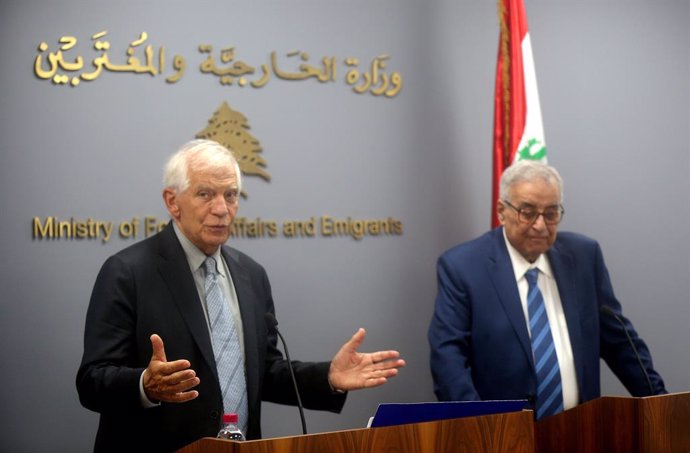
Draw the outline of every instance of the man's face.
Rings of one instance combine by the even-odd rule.
[[[540,214],[534,222],[528,223],[521,222],[517,210],[507,205],[503,200],[499,200],[497,207],[498,217],[505,230],[507,238],[513,247],[526,259],[531,262],[535,261],[541,254],[546,252],[556,240],[558,224],[547,225]],[[547,182],[542,179],[537,179],[533,181],[524,181],[513,185],[510,189],[508,202],[518,209],[529,208],[542,212],[547,209],[559,209],[561,197],[560,191],[557,184]]]
[[[233,167],[217,169],[199,169],[191,163],[188,170],[189,186],[185,191],[179,193],[172,189],[165,189],[163,195],[169,212],[179,228],[190,241],[207,255],[211,255],[223,244],[228,240],[232,226],[233,221],[238,209],[238,197],[239,193],[237,176]]]

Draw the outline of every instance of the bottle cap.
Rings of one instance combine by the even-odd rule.
[[[224,414],[222,418],[223,423],[230,423],[237,424],[238,420],[238,415],[235,413],[227,413],[229,414]]]

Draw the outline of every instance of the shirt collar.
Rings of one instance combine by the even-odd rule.
[[[182,247],[187,259],[190,268],[193,273],[198,271],[198,270],[203,264],[207,257],[203,252],[190,241],[178,227],[174,220],[171,220],[176,235]],[[217,265],[217,270],[222,277],[227,277],[225,271],[225,266],[221,265],[222,261],[220,261],[222,258],[220,250],[222,248],[218,247],[218,248],[211,257],[215,258]]]

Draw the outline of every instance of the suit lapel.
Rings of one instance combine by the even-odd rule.
[[[510,322],[528,361],[533,366],[533,359],[530,340],[525,317],[520,298],[511,261],[506,247],[502,227],[492,231],[491,251],[488,266],[488,273],[499,300]]]
[[[197,289],[185,254],[170,223],[160,234],[160,244],[158,266],[159,274],[169,289],[173,299],[181,315],[210,369],[214,370],[214,375],[217,379],[215,361],[207,323],[205,318]]]
[[[566,252],[562,251],[559,245],[558,240],[547,253],[555,277],[562,306],[565,315],[575,366],[575,370],[583,370],[583,362],[584,354],[582,350],[582,333],[577,301],[578,299],[578,289],[576,283],[576,279],[577,271],[572,256]],[[583,386],[581,373],[576,373],[580,390]]]

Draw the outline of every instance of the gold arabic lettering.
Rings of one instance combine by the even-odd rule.
[[[104,30],[92,35],[93,48],[97,53],[88,66],[82,56],[66,58],[65,53],[75,48],[78,39],[73,36],[63,36],[58,39],[59,48],[51,53],[47,42],[40,42],[34,61],[34,73],[39,79],[50,80],[55,84],[77,86],[82,81],[93,81],[105,72],[159,75],[166,73],[166,51],[164,45],[156,49],[148,43],[149,35],[143,30],[137,38],[130,42],[125,52],[125,63],[115,63],[110,56],[111,44],[107,38],[108,32]],[[269,62],[254,66],[236,58],[237,52],[234,46],[221,48],[216,59],[213,55],[213,46],[209,44],[199,44],[198,51],[207,56],[199,64],[200,73],[214,75],[221,85],[260,88],[266,85],[273,75],[278,79],[293,81],[314,79],[321,83],[337,81],[338,70],[336,56],[324,56],[315,64],[311,63],[309,53],[300,50],[290,51],[281,56],[275,50],[270,53]],[[368,93],[374,96],[395,97],[403,88],[403,79],[400,73],[386,71],[391,57],[387,54],[381,54],[372,59],[366,68],[360,68],[360,59],[350,56],[342,60],[346,69],[344,80],[356,94]],[[174,55],[171,65],[173,72],[164,79],[168,83],[177,83],[186,73],[187,63],[182,55]]]

